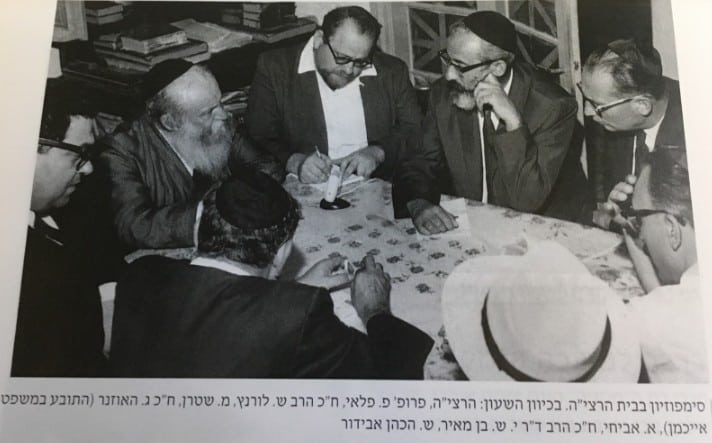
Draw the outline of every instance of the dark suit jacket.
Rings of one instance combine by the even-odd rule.
[[[100,298],[98,291],[65,247],[53,242],[33,228],[28,229],[12,364],[12,376],[31,377],[91,377],[104,375],[106,362],[102,352],[104,339]]]
[[[106,143],[110,148],[103,153],[100,160],[109,179],[114,225],[120,239],[132,250],[144,248],[169,248],[186,247],[194,245],[193,232],[197,207],[209,186],[197,186],[177,155],[160,135],[154,126],[144,116],[133,123],[128,130],[113,135]],[[253,148],[244,137],[236,135],[233,147],[231,162],[242,165],[248,164],[280,181],[284,179],[284,171],[270,155]]]
[[[586,142],[588,158],[589,171],[596,201],[601,202],[606,201],[610,192],[615,185],[625,179],[632,171],[634,132],[610,132],[591,119],[586,120]],[[685,142],[682,109],[678,82],[666,77],[666,87],[669,92],[669,99],[668,106],[657,135],[656,140],[646,140],[647,144],[652,147],[666,145],[676,146],[685,148]],[[637,167],[637,174],[643,168]]]
[[[252,277],[237,276],[217,269],[192,265],[187,262],[154,256],[141,258],[130,265],[125,276],[118,282],[112,336],[111,365],[115,375],[131,377],[309,378],[422,378],[424,362],[433,342],[425,333],[390,315],[378,315],[368,322],[368,337],[340,322],[334,314],[331,300],[325,289]]]
[[[291,154],[298,153],[312,154],[316,145],[325,154],[328,150],[326,126],[315,71],[298,74],[299,58],[304,45],[295,47],[279,49],[262,54],[259,59],[250,92],[247,122],[250,137],[260,146],[277,156],[284,166]],[[369,143],[381,145],[385,152],[385,160],[372,175],[382,178],[390,178],[408,134],[417,129],[422,118],[414,90],[411,85],[407,66],[401,60],[381,52],[376,52],[373,60],[378,76],[365,76],[355,80],[362,83],[361,91],[368,139]]]
[[[534,212],[577,220],[588,193],[586,181],[577,154],[581,153],[581,146],[573,143],[577,108],[576,101],[544,74],[523,63],[515,63],[512,83],[509,95],[524,121],[523,127],[507,133],[501,123],[493,140],[496,164],[486,166],[493,169],[493,189],[489,189],[489,202],[527,212]],[[441,79],[432,87],[428,112],[423,122],[419,146],[397,172],[393,190],[395,217],[407,217],[406,203],[417,198],[423,198],[438,204],[441,192],[471,199],[480,199],[482,192],[482,167],[479,128],[475,112],[461,110],[453,105],[445,79]]]

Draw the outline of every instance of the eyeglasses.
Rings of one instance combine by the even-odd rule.
[[[356,59],[348,56],[342,55],[338,55],[334,50],[327,39],[324,40],[331,53],[334,59],[334,62],[339,65],[344,65],[352,63],[355,68],[362,69],[366,69],[372,65],[372,54],[370,54],[368,58],[364,59]]]
[[[595,101],[585,95],[583,91],[581,83],[579,81],[576,85],[580,92],[582,96],[583,101],[591,104],[593,108],[595,114],[600,118],[602,118],[602,114],[607,110],[616,106],[629,102],[638,98],[645,97],[642,95],[638,95],[621,99],[611,102],[607,104],[599,105],[596,104]]]
[[[78,156],[75,169],[78,173],[91,159],[91,152],[88,146],[80,146],[50,139],[43,138],[39,137],[39,145],[61,149],[73,152]]]
[[[623,228],[631,237],[635,239],[639,238],[642,225],[642,220],[646,217],[657,214],[666,214],[674,217],[683,227],[686,223],[685,219],[680,215],[666,210],[652,209],[635,209],[629,208],[622,213],[623,217],[625,218],[626,222]]]
[[[438,52],[438,54],[441,60],[445,65],[451,66],[461,74],[463,74],[472,70],[495,62],[501,60],[499,59],[489,60],[474,64],[470,65],[463,66],[456,64],[449,55],[446,49],[443,49]]]

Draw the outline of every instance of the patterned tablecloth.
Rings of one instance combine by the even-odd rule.
[[[415,325],[435,338],[436,344],[426,364],[426,377],[438,379],[465,379],[447,345],[441,314],[440,298],[445,279],[458,263],[478,254],[497,255],[515,253],[523,238],[557,241],[579,257],[591,272],[606,282],[625,300],[643,294],[621,237],[613,233],[582,225],[470,201],[466,203],[471,236],[419,238],[410,220],[394,220],[391,199],[391,184],[378,180],[370,180],[342,191],[342,197],[351,203],[351,208],[328,212],[318,207],[323,195],[311,186],[298,183],[294,177],[288,177],[284,187],[302,204],[303,218],[295,234],[294,249],[282,276],[288,278],[297,276],[319,260],[337,252],[354,261],[360,261],[365,254],[371,254],[382,264],[392,279],[391,306],[395,315]],[[336,313],[346,324],[365,330],[349,301],[349,294],[347,289],[332,293]]]

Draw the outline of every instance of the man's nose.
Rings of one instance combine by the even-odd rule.
[[[444,73],[445,79],[449,81],[456,80],[459,78],[459,74],[457,70],[452,65],[448,64],[446,68]]]
[[[221,104],[215,111],[215,118],[219,120],[227,120],[229,117],[229,115],[225,109]]]
[[[93,171],[93,165],[91,161],[87,161],[80,169],[78,172],[83,175],[88,175],[92,173]]]
[[[342,65],[342,72],[346,73],[345,74],[350,76],[353,75],[356,68],[355,69],[354,64],[353,62],[349,62],[349,63]]]

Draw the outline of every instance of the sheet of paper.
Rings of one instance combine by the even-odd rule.
[[[341,189],[340,187],[339,195],[340,195],[347,190],[351,191],[354,187],[363,182],[364,178],[357,175],[351,174],[350,176],[342,180]],[[322,182],[324,183],[311,184],[309,185],[323,194],[326,192],[327,182]]]
[[[464,197],[456,199],[441,201],[440,206],[447,211],[455,216],[457,220],[458,227],[453,230],[443,233],[435,235],[423,235],[419,233],[417,235],[420,241],[436,238],[451,237],[471,237],[471,234],[469,218],[467,212],[467,206]]]

